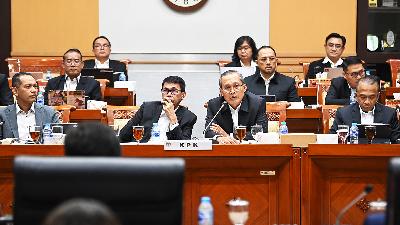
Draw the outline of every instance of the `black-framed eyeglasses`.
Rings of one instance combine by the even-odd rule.
[[[228,85],[227,85],[223,87],[222,88],[223,91],[227,93],[231,92],[232,89],[232,87],[235,92],[239,91],[244,84],[239,84],[237,83],[232,86]]]
[[[107,44],[99,45],[101,44],[95,44],[94,47],[96,49],[103,49],[111,47],[111,45]]]
[[[363,69],[357,72],[347,73],[345,74],[347,74],[354,78],[356,78],[360,77],[360,78],[365,76],[365,70]]]
[[[165,88],[161,89],[162,94],[166,94],[171,93],[171,94],[176,95],[180,93],[181,91],[181,90],[173,88],[173,89],[172,89]]]

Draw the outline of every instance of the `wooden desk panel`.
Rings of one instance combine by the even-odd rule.
[[[302,156],[302,176],[301,181],[302,185],[301,196],[302,206],[301,210],[302,214],[302,225],[325,224],[334,224],[336,217],[342,208],[363,191],[365,185],[370,183],[374,185],[374,189],[365,199],[368,201],[377,200],[378,198],[385,199],[387,166],[389,158],[400,155],[400,145],[322,145],[310,144],[308,150],[304,150]],[[362,225],[365,214],[360,206],[353,206],[344,217],[340,223],[344,224]]]
[[[286,120],[289,130],[290,133],[321,133],[323,132],[322,123],[322,113],[320,109],[287,109],[286,111],[287,121]]]
[[[108,87],[105,89],[104,96],[104,101],[105,101],[110,105],[125,106],[129,106],[136,105],[136,96],[135,92],[130,91],[129,92],[127,88],[112,88]]]
[[[300,149],[292,149],[290,145],[251,145],[231,146],[213,145],[214,151],[163,151],[163,146],[157,145],[124,145],[122,153],[124,157],[183,157],[186,162],[184,197],[184,224],[197,224],[197,209],[199,204],[200,196],[209,195],[211,197],[215,212],[215,224],[230,224],[225,203],[233,197],[240,197],[250,201],[250,218],[247,224],[300,224]],[[12,163],[14,156],[23,154],[40,155],[63,155],[63,146],[47,145],[30,145],[22,146],[6,145],[1,147],[0,156],[0,188],[1,192],[0,203],[6,206],[4,210],[7,214],[11,212],[12,192],[13,188]],[[275,175],[267,176],[260,175],[260,171],[275,171]]]

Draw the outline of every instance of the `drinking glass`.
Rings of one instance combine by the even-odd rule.
[[[251,133],[254,139],[254,140],[258,142],[259,140],[258,141],[259,137],[258,134],[261,133],[263,133],[263,129],[261,125],[256,125],[258,124],[251,126]]]
[[[347,139],[349,132],[349,126],[347,125],[338,125],[337,133],[338,137],[338,143],[341,144],[345,144],[347,143]]]
[[[237,199],[233,199],[228,202],[229,212],[229,218],[233,225],[244,225],[245,223],[248,219],[248,210],[249,202],[245,200],[239,199],[241,198],[235,198]]]
[[[137,141],[138,145],[139,143],[143,137],[144,131],[144,126],[134,126],[132,127],[133,133],[133,138]]]
[[[31,138],[35,144],[39,144],[40,135],[41,131],[41,126],[29,126],[29,133]]]
[[[235,129],[235,134],[238,139],[239,139],[240,143],[242,143],[242,140],[245,138],[246,134],[246,126],[236,126]]]
[[[63,137],[64,139],[63,130],[63,126],[62,126],[54,125],[56,126],[52,126],[52,136],[53,134],[52,140],[53,138],[52,143],[55,144],[63,144]]]
[[[119,136],[120,130],[119,125],[115,124],[111,125],[108,126],[114,131],[114,132],[117,137]]]
[[[376,133],[376,126],[372,125],[368,125],[366,126],[365,127],[365,134],[368,140],[368,144],[371,144],[374,137],[375,137]]]

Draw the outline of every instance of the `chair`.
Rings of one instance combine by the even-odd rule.
[[[335,118],[337,109],[344,106],[338,105],[322,105],[322,120],[323,124],[322,125],[323,133],[325,134],[329,134],[329,130],[333,123],[334,119]]]
[[[303,69],[303,73],[305,79],[308,72],[310,63],[308,62],[299,62],[299,63],[302,67]]]
[[[176,158],[161,159],[149,158],[88,157],[35,157],[21,156],[14,159],[14,202],[14,221],[16,225],[35,225],[40,224],[48,212],[56,206],[69,199],[78,197],[96,199],[108,205],[116,214],[123,224],[178,225],[182,223],[182,198],[185,164],[184,160]]]
[[[309,79],[309,83],[308,81],[309,87],[316,87],[317,89],[317,103],[320,105],[325,105],[325,98],[327,94],[329,88],[331,84],[331,80],[329,79]]]
[[[108,83],[109,83],[109,80],[107,79],[96,79],[100,84],[101,93],[102,99],[104,99],[104,95],[105,91],[106,88]]]
[[[266,105],[266,115],[268,122],[268,132],[277,132],[279,131],[280,123],[286,120],[286,108],[287,106],[285,102],[267,102]]]
[[[217,65],[220,67],[224,67],[229,63],[232,61],[220,60],[218,62],[217,60]]]
[[[104,111],[103,113],[101,109],[78,109],[76,110],[71,112],[70,115],[70,121],[71,123],[88,122],[100,122],[106,124],[107,124],[107,121],[106,114]]]
[[[400,100],[398,99],[385,99],[385,105],[392,108],[397,109],[395,110],[399,109],[400,105]],[[398,110],[397,115],[398,119],[400,119],[400,113]]]
[[[400,78],[400,59],[390,59],[385,62],[388,63],[389,63],[391,71],[391,85],[392,87],[396,87],[396,83]]]
[[[60,123],[69,123],[70,121],[70,114],[71,112],[76,110],[76,107],[71,105],[60,105],[58,106],[52,106],[54,110],[58,113],[59,117]]]
[[[139,106],[112,106],[108,105],[107,108],[107,120],[109,125],[116,125],[120,128],[124,127],[129,120],[134,117],[136,113],[139,108]]]
[[[59,74],[63,74],[64,72],[63,68],[62,67],[62,58],[56,58],[58,59],[50,58],[7,58],[6,60],[8,63],[8,67],[10,72],[44,72],[51,71],[52,73]]]

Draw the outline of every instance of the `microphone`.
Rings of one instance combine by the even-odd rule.
[[[217,112],[211,120],[203,131],[203,134],[205,134],[205,133],[208,129],[216,117],[224,107],[225,106],[227,102],[225,100],[221,105],[221,106]]]
[[[336,219],[336,221],[335,225],[340,225],[340,221],[346,212],[354,205],[360,200],[363,198],[373,190],[373,185],[371,184],[367,184],[364,188],[363,192],[361,193],[349,203],[341,210]]]

